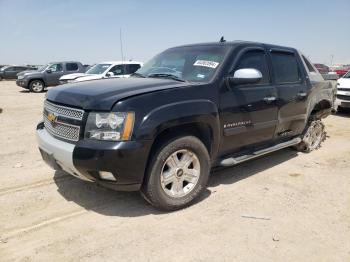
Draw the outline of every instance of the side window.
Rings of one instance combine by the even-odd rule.
[[[56,72],[63,71],[63,69],[62,64],[53,64],[47,69],[51,69],[51,72]]]
[[[272,66],[276,83],[278,84],[291,83],[299,82],[301,80],[300,71],[298,65],[298,63],[294,54],[292,53],[283,52],[271,51]]]
[[[14,71],[15,67],[9,67],[4,70],[6,71]]]
[[[316,72],[316,71],[309,61],[308,61],[306,57],[302,56],[303,60],[307,67],[309,72]]]
[[[262,50],[252,50],[244,53],[240,58],[238,62],[235,67],[235,71],[239,69],[250,68],[256,69],[261,72],[262,76],[262,79],[257,83],[260,84],[266,84],[270,83],[269,71],[268,68],[266,56],[265,52]]]
[[[129,64],[128,67],[128,72],[126,73],[131,74],[132,74],[136,72],[141,66],[138,64]]]
[[[108,71],[111,72],[115,75],[124,75],[124,71],[125,65],[118,65],[114,66]]]
[[[78,64],[76,63],[67,63],[66,66],[66,70],[69,71],[77,71],[78,69]]]

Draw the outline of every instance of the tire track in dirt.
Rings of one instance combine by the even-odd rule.
[[[0,197],[6,195],[16,192],[21,191],[28,189],[32,189],[34,188],[52,184],[59,182],[63,182],[62,181],[74,179],[75,178],[69,175],[63,175],[60,177],[55,179],[55,182],[53,179],[49,179],[41,180],[37,182],[25,185],[15,187],[5,188],[0,190]]]
[[[14,238],[23,234],[31,233],[32,232],[51,225],[76,217],[83,215],[90,212],[90,210],[101,210],[108,207],[112,204],[119,201],[114,200],[107,202],[103,202],[104,204],[92,206],[86,209],[80,210],[66,214],[54,217],[40,222],[32,225],[13,230],[8,232],[4,232],[1,237],[2,239],[6,239],[6,240]]]

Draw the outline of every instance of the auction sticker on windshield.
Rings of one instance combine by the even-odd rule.
[[[219,64],[218,62],[203,60],[198,60],[192,65],[196,66],[200,66],[212,68],[216,68]]]

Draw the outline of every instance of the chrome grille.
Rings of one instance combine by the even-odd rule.
[[[45,100],[44,105],[44,107],[47,111],[70,118],[80,120],[82,120],[84,112],[83,110],[72,108],[67,107],[54,104]]]
[[[55,136],[63,138],[69,140],[73,141],[77,141],[79,140],[80,128],[79,126],[68,125],[61,123],[57,122],[54,124],[53,124],[48,120],[46,116],[44,118],[44,123],[45,127],[48,131],[50,133]]]
[[[80,122],[83,118],[84,111],[82,110],[67,107],[51,103],[52,102],[44,101],[44,110],[43,114],[44,120],[44,125],[47,131],[52,135],[56,137],[75,142],[79,140],[80,132],[80,127],[78,119]],[[54,115],[54,119],[51,118],[51,122],[48,116],[50,113]]]

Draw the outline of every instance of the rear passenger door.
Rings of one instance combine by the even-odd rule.
[[[275,134],[276,139],[295,136],[303,132],[307,118],[307,100],[309,91],[305,76],[305,72],[302,67],[302,62],[298,54],[294,50],[270,49],[270,58],[273,78],[273,82],[278,94],[278,116],[279,122]]]

